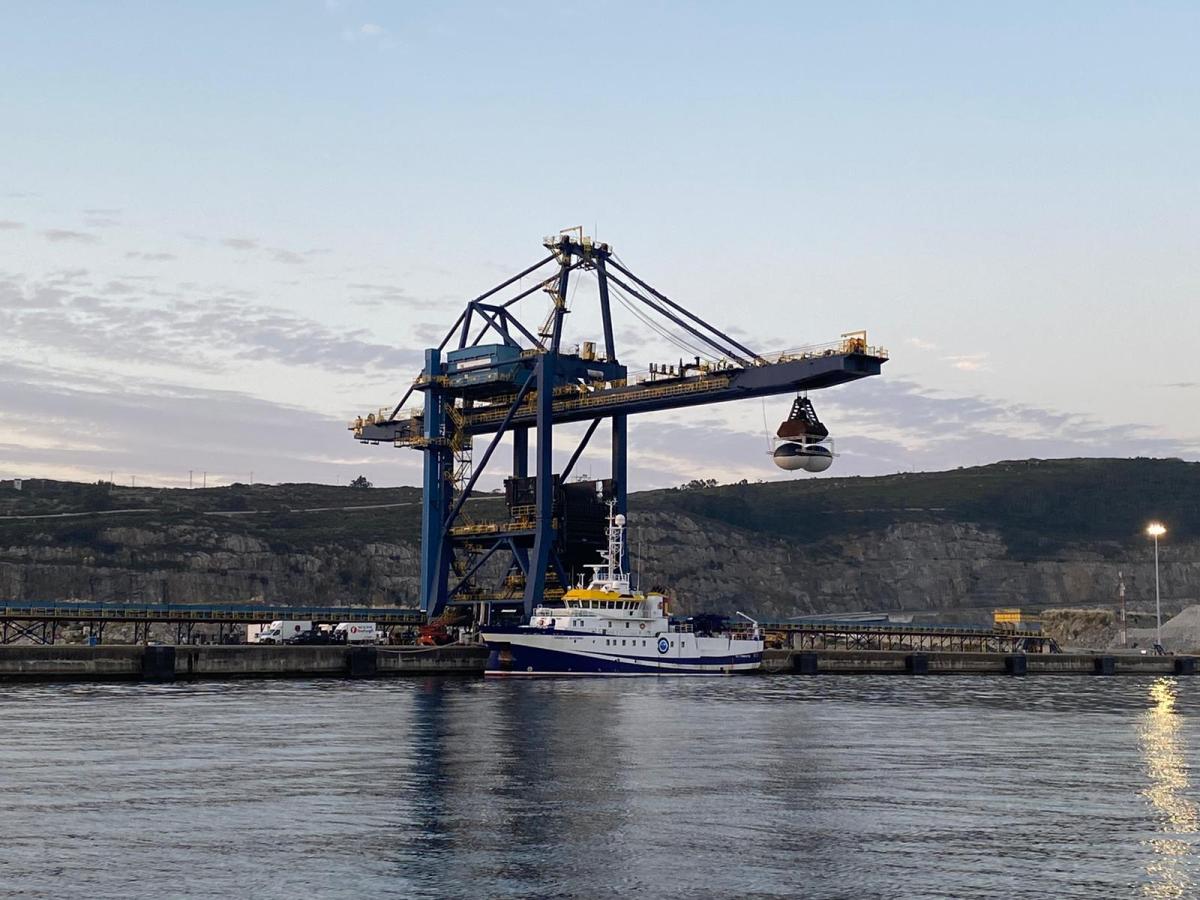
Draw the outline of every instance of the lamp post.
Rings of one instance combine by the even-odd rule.
[[[1162,644],[1161,627],[1161,610],[1158,541],[1159,537],[1167,533],[1165,528],[1160,522],[1151,522],[1146,529],[1147,534],[1153,537],[1154,541],[1155,571],[1156,617],[1156,642],[1161,648]]]

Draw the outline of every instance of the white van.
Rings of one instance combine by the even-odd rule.
[[[374,623],[344,622],[338,624],[334,630],[335,640],[343,641],[350,644],[365,643],[378,643],[382,637],[382,633]]]
[[[312,630],[312,622],[296,620],[276,620],[257,634],[257,643],[264,644],[284,644],[288,639]]]

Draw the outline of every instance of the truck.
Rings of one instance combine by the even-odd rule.
[[[314,624],[310,621],[296,620],[277,620],[272,622],[264,629],[258,633],[257,642],[261,644],[281,644],[290,638],[312,630]]]
[[[338,624],[334,630],[335,640],[342,641],[350,644],[369,643],[378,643],[382,637],[382,633],[377,627],[375,623],[344,622]]]

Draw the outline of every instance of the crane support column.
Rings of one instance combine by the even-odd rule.
[[[442,370],[440,351],[428,348],[425,354],[425,371],[424,436],[425,442],[422,507],[421,578],[420,606],[430,618],[439,614],[447,596],[447,577],[451,548],[445,532],[445,524],[449,514],[451,498],[452,452],[445,438],[445,399],[438,383]]]
[[[611,473],[616,512],[623,515],[628,515],[627,502],[627,415],[620,414],[612,416],[612,468]],[[623,541],[622,560],[623,571],[629,571],[629,541]]]
[[[553,394],[556,353],[547,352],[540,355],[537,366],[537,385],[536,408],[537,419],[536,474],[536,535],[525,584],[524,601],[524,614],[527,622],[535,605],[543,602],[546,572],[555,536],[553,525],[554,478],[552,467]]]
[[[527,477],[528,473],[529,439],[529,427],[519,427],[512,430],[513,444],[513,460],[512,475],[517,478]]]

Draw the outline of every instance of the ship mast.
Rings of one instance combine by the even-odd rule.
[[[604,580],[609,582],[624,581],[628,578],[622,568],[622,561],[624,557],[624,546],[625,536],[624,531],[626,520],[625,515],[615,512],[615,501],[608,501],[609,513],[608,519],[609,525],[607,530],[608,548],[606,552],[602,554],[607,566]]]

